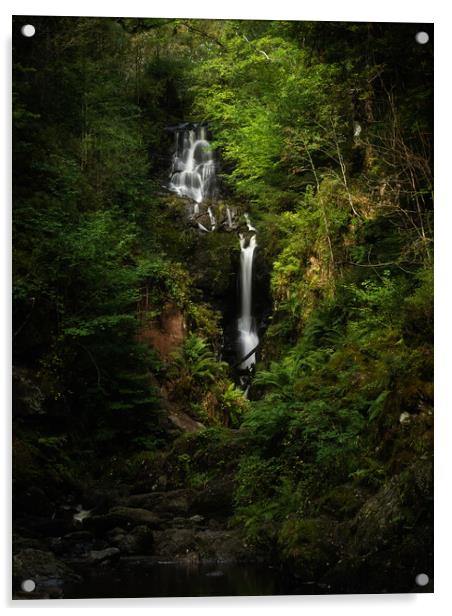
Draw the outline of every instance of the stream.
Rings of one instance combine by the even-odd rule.
[[[115,568],[102,568],[92,569],[81,584],[64,586],[64,598],[116,598],[139,597],[234,596],[288,595],[305,594],[326,594],[332,591],[325,585],[320,585],[309,582],[302,582],[285,574],[273,566],[253,563],[221,563],[183,564],[179,562],[158,562],[148,557],[131,557],[122,559]]]

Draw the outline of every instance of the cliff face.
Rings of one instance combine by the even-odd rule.
[[[166,303],[162,308],[160,313],[157,319],[149,320],[144,315],[138,334],[138,338],[139,342],[144,343],[152,349],[156,349],[163,360],[169,360],[171,355],[183,342],[187,334],[186,320],[180,308],[170,303]]]

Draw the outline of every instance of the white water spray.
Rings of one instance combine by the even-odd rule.
[[[205,126],[197,126],[191,130],[175,131],[175,152],[173,158],[169,188],[181,196],[191,198],[197,205],[207,198],[214,196],[215,188],[215,164],[210,143],[206,140],[207,130]],[[197,211],[195,207],[195,216],[199,209],[199,205]]]

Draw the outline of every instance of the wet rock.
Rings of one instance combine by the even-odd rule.
[[[173,528],[162,531],[156,531],[154,534],[154,553],[158,558],[166,560],[176,560],[185,556],[188,552],[195,551],[196,546],[195,533],[193,529],[185,529],[187,528],[177,529]]]
[[[235,531],[225,530],[214,531],[207,529],[202,530],[194,529],[176,529],[173,528],[154,532],[154,553],[158,559],[186,562],[187,554],[192,562],[195,558],[199,561],[236,562],[243,562],[250,561],[256,558],[256,554],[243,541],[239,533]]]
[[[130,555],[147,555],[151,553],[153,547],[154,539],[152,531],[145,525],[135,527],[131,533],[116,536],[114,540],[115,544],[121,552]]]
[[[95,532],[106,532],[113,529],[117,526],[121,526],[127,529],[142,525],[148,526],[150,528],[159,528],[161,525],[161,520],[156,514],[146,509],[127,507],[114,507],[107,514],[89,517],[84,521],[84,525]]]
[[[64,554],[79,555],[85,553],[91,549],[94,542],[94,538],[91,532],[86,530],[82,530],[67,534],[62,537],[54,538],[51,543],[50,546],[53,552],[57,554]]]
[[[111,547],[101,550],[94,550],[90,551],[89,555],[89,559],[90,563],[95,565],[107,561],[114,561],[119,559],[120,555],[120,550],[115,547]]]
[[[189,433],[198,432],[205,429],[204,424],[195,420],[187,414],[182,411],[178,410],[177,412],[173,412],[168,414],[169,420],[180,430],[185,433]]]
[[[222,479],[210,483],[206,488],[197,493],[193,499],[190,510],[194,514],[199,514],[214,517],[227,517],[233,514],[233,496],[234,486],[233,482],[227,479]]]
[[[154,492],[138,495],[134,495],[129,497],[124,501],[127,506],[134,507],[142,507],[160,515],[167,514],[173,516],[184,515],[188,514],[193,497],[193,491],[184,489],[165,492]]]
[[[13,577],[16,589],[19,589],[21,584],[24,580],[30,579],[34,581],[38,592],[46,588],[52,588],[59,587],[68,582],[80,582],[82,578],[72,570],[69,566],[57,559],[52,552],[45,551],[28,548],[21,551],[14,555],[13,560]]]

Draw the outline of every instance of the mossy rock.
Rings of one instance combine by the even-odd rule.
[[[302,519],[291,517],[283,525],[278,536],[278,541],[283,557],[293,566],[294,570],[306,580],[317,579],[330,567],[334,564],[339,557],[337,541],[337,522],[326,518]]]
[[[43,588],[49,585],[56,586],[69,582],[77,582],[81,580],[80,576],[64,563],[55,558],[54,553],[36,549],[28,548],[22,550],[13,556],[13,577],[15,586],[19,587],[22,581],[29,579],[34,581],[38,591]]]
[[[348,484],[335,487],[317,501],[316,505],[321,512],[334,518],[341,521],[350,519],[357,513],[364,503],[368,495],[363,489],[353,484]]]
[[[416,531],[416,527],[432,517],[433,487],[433,474],[431,462],[420,460],[403,472],[387,481],[380,490],[363,505],[354,522],[355,529],[354,548],[357,553],[368,553],[402,541],[411,533]]]

